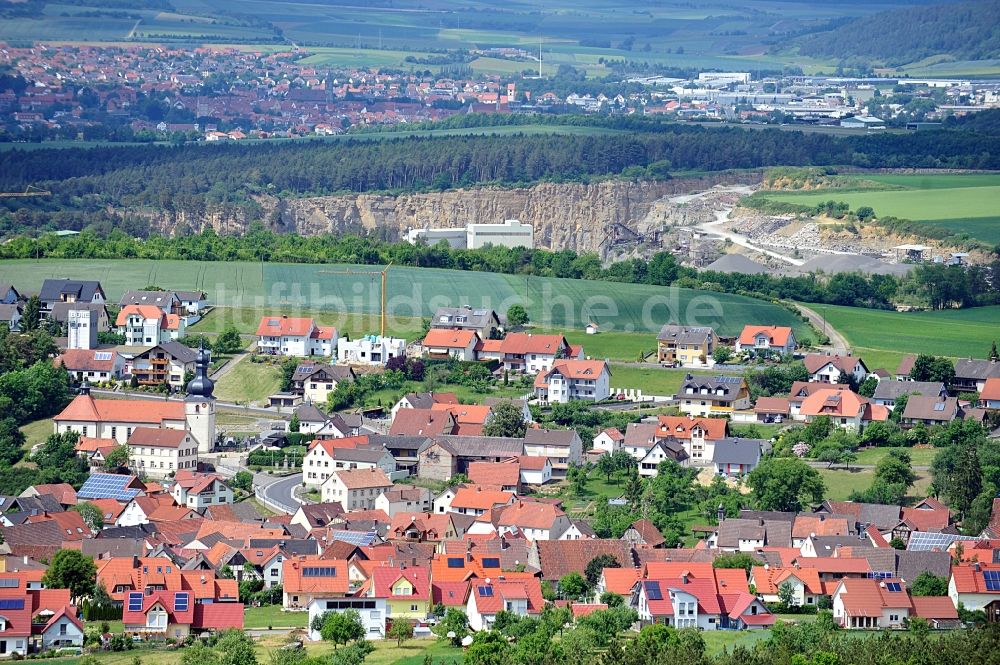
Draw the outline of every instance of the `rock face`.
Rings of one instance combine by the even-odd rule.
[[[760,173],[721,173],[697,178],[682,178],[666,181],[607,181],[591,184],[564,184],[544,183],[525,188],[482,188],[395,196],[368,194],[279,199],[264,196],[258,199],[266,224],[276,231],[312,235],[347,232],[371,231],[387,238],[396,238],[408,229],[458,227],[470,222],[499,223],[507,219],[515,219],[534,226],[536,248],[602,252],[609,225],[617,223],[634,229],[641,223],[648,224],[659,200],[679,194],[701,191],[717,184],[741,184],[760,181]],[[241,211],[207,211],[200,219],[163,212],[150,214],[151,228],[162,233],[173,233],[181,226],[196,232],[210,226],[220,233],[238,233],[247,228],[251,220]]]

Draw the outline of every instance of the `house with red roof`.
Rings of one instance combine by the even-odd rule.
[[[989,377],[985,382],[979,396],[979,408],[996,411],[1000,409],[1000,377]]]
[[[548,502],[519,500],[511,505],[502,507],[496,521],[497,530],[500,535],[511,532],[519,532],[530,541],[541,540],[556,540],[570,528],[571,523],[568,517],[562,509]]]
[[[119,443],[126,443],[134,430],[140,427],[184,430],[187,426],[184,402],[173,401],[94,399],[85,388],[57,415],[53,418],[55,433],[59,434],[71,431],[79,433],[83,437],[94,437],[102,439],[112,439]]]
[[[195,593],[188,591],[176,591],[158,590],[151,593],[128,592],[123,605],[124,632],[152,640],[168,638],[178,640],[184,639],[193,632],[218,631],[234,628],[243,629],[244,605],[238,602],[200,602]]]
[[[915,615],[909,593],[904,582],[895,578],[881,579],[853,579],[849,578],[840,581],[832,594],[834,619],[845,629],[859,629],[899,628],[904,626],[910,617]]]
[[[805,355],[803,362],[809,374],[809,381],[830,384],[838,384],[847,383],[848,377],[852,385],[858,386],[865,380],[869,371],[863,360],[859,357],[848,355],[813,353]]]
[[[347,561],[339,559],[324,559],[317,556],[300,556],[285,559],[282,570],[283,590],[283,605],[286,610],[305,609],[316,599],[344,598],[349,594],[350,584]]]
[[[129,460],[130,467],[152,478],[165,479],[181,470],[192,470],[197,467],[199,443],[190,432],[184,429],[151,427],[135,427],[128,438]]]
[[[953,604],[957,607],[960,603],[969,611],[983,610],[989,618],[996,619],[1000,614],[1000,563],[986,563],[972,562],[952,566],[949,584],[949,596]]]
[[[57,611],[33,615],[35,619],[48,617],[44,624],[33,626],[33,634],[38,636],[41,643],[41,650],[57,649],[68,647],[82,647],[84,640],[84,624],[77,616],[75,610],[68,601],[56,610]]]
[[[738,337],[734,347],[737,352],[745,351],[753,355],[765,354],[790,356],[795,352],[796,342],[794,333],[790,327],[746,325]]]
[[[540,486],[545,484],[552,480],[553,474],[553,470],[551,458],[547,456],[533,456],[523,455],[518,457],[518,461],[520,476],[520,481],[523,485],[534,486]]]
[[[787,584],[792,590],[792,604],[798,606],[817,606],[820,597],[824,595],[824,589],[817,570],[812,568],[805,568],[793,567],[785,568],[765,566],[754,566],[751,570],[749,581],[756,589],[758,595],[766,602],[780,602],[780,588]]]
[[[498,506],[508,505],[514,502],[515,498],[514,493],[498,490],[485,489],[481,486],[460,486],[450,504],[449,512],[454,512],[465,515],[479,516]]]
[[[867,398],[859,395],[850,390],[830,389],[822,389],[814,392],[803,400],[799,409],[799,417],[809,422],[824,416],[828,417],[833,425],[853,431],[859,431],[871,421],[888,421],[889,411],[887,407],[875,404]]]
[[[465,609],[469,620],[469,626],[473,631],[490,630],[498,613],[504,611],[523,617],[540,615],[543,605],[543,598],[539,579],[534,577],[515,579],[508,579],[502,575],[496,578],[489,578],[471,582]]]
[[[447,359],[452,358],[464,361],[475,361],[477,356],[476,350],[481,341],[476,331],[469,329],[457,329],[431,328],[422,342],[424,355],[432,359]]]
[[[622,449],[626,437],[616,428],[609,428],[600,432],[594,437],[592,445],[592,450],[587,452],[609,453],[610,454]]]
[[[472,483],[485,488],[518,494],[521,479],[520,466],[517,458],[513,458],[509,461],[500,463],[484,462],[469,462],[467,474]]]
[[[539,400],[555,403],[565,403],[570,401],[579,400],[599,402],[607,399],[610,395],[610,380],[611,374],[608,362],[601,360],[586,360],[570,359],[555,361],[550,369],[540,371],[537,375],[534,384],[535,395]]]
[[[503,369],[513,372],[521,372],[533,374],[551,369],[557,359],[582,358],[582,348],[578,351],[570,346],[565,336],[527,333],[510,333],[499,343],[499,354]]]
[[[430,611],[430,568],[425,566],[401,567],[382,566],[373,569],[366,595],[367,597],[384,599],[387,607],[387,618],[393,621],[402,620],[413,622],[425,620]]]
[[[4,590],[0,595],[0,625],[0,653],[4,654],[25,656],[27,652],[29,639],[32,633],[32,625],[31,602],[23,593],[12,590]]]
[[[201,473],[188,470],[181,470],[176,472],[172,482],[168,484],[168,490],[176,504],[199,512],[208,507],[213,506],[233,504],[233,491],[223,479],[218,474],[210,473]]]
[[[318,326],[312,318],[281,316],[263,316],[256,332],[258,339],[258,352],[266,354],[302,357],[317,356],[329,357],[336,353],[338,336],[336,328],[329,326]]]
[[[148,347],[184,337],[186,330],[186,319],[182,318],[175,314],[167,314],[159,307],[152,305],[129,304],[123,307],[119,312],[115,323],[118,334],[124,335],[126,346]]]

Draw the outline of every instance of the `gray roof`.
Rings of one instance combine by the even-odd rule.
[[[939,382],[920,382],[910,381],[880,380],[873,395],[874,399],[896,400],[904,394],[919,395],[927,395],[938,396],[945,392],[945,387],[943,383]]]
[[[40,300],[44,302],[61,301],[64,294],[73,296],[75,300],[88,302],[92,301],[95,294],[99,292],[104,293],[99,281],[85,280],[53,279],[45,279],[39,294]]]
[[[300,508],[310,525],[316,527],[322,527],[327,525],[334,519],[344,514],[343,506],[339,503],[302,504]]]
[[[433,394],[429,392],[424,392],[422,393],[407,393],[402,399],[406,400],[414,409],[431,409],[434,403]]]
[[[53,303],[49,317],[54,320],[61,323],[67,321],[69,311],[87,310],[98,315],[103,312],[106,317],[107,313],[106,306],[100,303],[86,303],[74,302],[70,303],[62,302]]]
[[[727,437],[716,441],[714,445],[713,463],[755,465],[760,461],[765,441],[758,439],[737,438]]]
[[[320,371],[322,371],[337,380],[354,379],[355,374],[352,368],[346,365],[334,365],[319,363],[304,363],[297,366],[292,380],[305,380]]]
[[[1000,362],[987,360],[965,359],[955,361],[955,372],[956,378],[963,378],[981,380],[994,377],[1000,377]]]
[[[175,292],[171,291],[151,291],[127,290],[123,295],[119,301],[119,305],[123,307],[127,305],[152,305],[161,308],[170,309],[172,301],[177,297]]]
[[[570,429],[563,430],[551,429],[544,429],[528,428],[525,433],[524,444],[557,445],[570,445],[578,436],[577,431]]]
[[[754,261],[741,254],[726,254],[704,268],[705,271],[711,271],[725,273],[762,274],[769,272],[769,268],[762,264]]]
[[[22,309],[20,304],[14,303],[16,304],[0,304],[0,321],[6,322],[10,322],[20,317]]]
[[[813,540],[817,557],[833,557],[839,547],[850,547],[860,549],[869,548],[873,548],[868,538],[860,539],[855,535],[836,535],[832,536],[817,536],[810,538]]]
[[[176,291],[175,293],[180,300],[186,302],[195,302],[203,300],[205,297],[205,293],[200,291]]]
[[[267,549],[278,545],[286,554],[307,556],[319,554],[320,550],[318,541],[311,539],[252,539],[248,540],[250,549]]]
[[[332,456],[334,460],[338,460],[352,462],[362,462],[376,464],[388,453],[384,448],[363,447],[359,447],[353,448],[334,448],[332,451]]]
[[[197,356],[197,351],[176,341],[167,341],[143,351],[135,357],[142,357],[158,349],[160,349],[178,361],[184,364],[195,363]]]
[[[657,341],[673,341],[678,344],[702,344],[712,337],[713,329],[709,327],[693,327],[681,326],[673,324],[664,324],[657,337]]]
[[[147,552],[144,539],[140,538],[88,538],[81,541],[81,552],[86,556],[96,559],[102,559],[116,557],[131,557],[135,556],[142,557],[146,556]]]
[[[936,395],[914,395],[908,398],[907,403],[902,415],[904,419],[932,420],[944,422],[949,422],[957,417],[959,411],[957,398],[952,397],[942,398]]]
[[[442,444],[459,456],[472,457],[483,457],[488,458],[518,456],[523,454],[525,440],[516,438],[452,435],[445,435],[432,439],[436,443]]]
[[[421,436],[395,435],[385,435],[373,434],[368,436],[370,445],[381,445],[388,449],[405,450],[412,450],[415,454],[428,445],[431,441],[429,438]]]
[[[677,393],[678,398],[687,394],[689,388],[693,390],[695,395],[701,394],[700,391],[704,389],[708,391],[705,396],[710,396],[713,400],[721,402],[732,402],[738,398],[744,381],[742,377],[734,376],[719,376],[713,377],[692,375],[688,374]]]
[[[504,397],[494,397],[485,397],[483,401],[483,405],[488,406],[493,406],[504,403],[511,403],[520,408],[526,404],[526,400],[522,399],[516,399]]]
[[[743,519],[757,519],[771,521],[786,521],[790,523],[794,523],[797,513],[789,511],[764,511],[745,509],[740,510],[739,517]]]
[[[950,572],[951,558],[949,552],[917,551],[896,551],[897,563],[896,567],[897,575],[908,583],[912,585],[921,572],[927,571],[939,577],[949,578]]]
[[[641,422],[637,423],[629,423],[624,434],[624,445],[628,447],[641,447],[650,448],[653,444],[658,425],[656,422]]]
[[[784,520],[772,520],[727,518],[720,523],[718,529],[718,546],[724,548],[738,548],[740,540],[763,540],[765,545],[769,547],[791,547],[791,522]]]
[[[325,423],[329,417],[313,404],[308,403],[301,405],[295,409],[294,413],[300,422],[319,423]]]
[[[433,328],[465,328],[486,329],[494,326],[500,321],[493,309],[483,308],[459,307],[439,307],[430,321]],[[464,321],[459,321],[460,317],[464,317]]]

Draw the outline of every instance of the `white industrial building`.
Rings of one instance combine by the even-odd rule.
[[[431,229],[427,227],[408,231],[405,237],[408,242],[415,244],[422,239],[432,246],[443,240],[456,249],[479,249],[489,245],[497,246],[533,248],[533,227],[522,223],[515,219],[510,219],[501,224],[468,224],[464,227]]]

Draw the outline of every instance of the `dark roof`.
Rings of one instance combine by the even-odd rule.
[[[57,498],[51,495],[46,494],[33,497],[18,497],[13,502],[21,511],[38,513],[47,512],[62,512],[64,508]]]
[[[779,511],[762,511],[756,510],[744,509],[740,511],[739,517],[743,519],[755,519],[773,521],[787,521],[792,524],[796,517],[797,513],[793,512]]]
[[[910,381],[880,380],[873,395],[873,399],[885,399],[896,400],[904,394],[918,395],[939,396],[946,390],[944,384],[940,382],[922,382]]]
[[[908,399],[902,415],[904,419],[932,420],[936,421],[949,422],[958,416],[959,411],[957,398],[951,397],[942,398],[937,395],[913,395]]]
[[[528,428],[525,433],[524,444],[553,445],[570,445],[578,436],[577,432],[572,429],[550,429]]]
[[[161,350],[175,359],[184,364],[195,363],[198,351],[175,341],[167,341],[143,351],[135,356],[138,357],[144,357],[157,349]]]
[[[49,559],[60,549],[65,538],[65,531],[53,520],[40,521],[42,522],[27,523],[9,527],[0,527],[6,544],[10,549],[10,553],[14,555],[24,555],[38,559]]]
[[[318,554],[320,550],[318,541],[311,539],[288,539],[284,540],[272,539],[252,539],[248,540],[250,549],[267,549],[275,546],[279,546],[283,552],[289,555],[302,556],[309,556]]]
[[[182,301],[189,302],[200,301],[204,299],[206,294],[200,291],[175,291],[177,297]]]
[[[813,541],[817,557],[834,557],[838,548],[843,547],[850,547],[854,550],[862,550],[866,548],[870,548],[874,549],[867,537],[863,539],[859,538],[855,535],[836,535],[832,536],[820,536],[810,537]],[[863,555],[859,551],[858,556]]]
[[[955,374],[956,378],[983,380],[992,377],[1000,377],[1000,362],[987,360],[965,359],[955,361]]]
[[[522,455],[525,440],[514,438],[475,436],[446,435],[432,438],[434,442],[442,444],[456,455],[470,457],[505,457]]]
[[[97,559],[120,557],[146,556],[147,552],[144,538],[111,538],[99,537],[91,539],[85,539],[81,541],[81,552],[86,556]]]
[[[431,323],[431,328],[467,328],[486,329],[494,326],[499,323],[499,318],[494,310],[486,308],[456,307],[439,307],[432,318]],[[464,317],[464,321],[459,322],[458,317]]]
[[[665,542],[665,539],[653,523],[645,519],[640,519],[631,524],[629,528],[635,530],[641,538],[644,543],[652,547],[657,547]]]
[[[386,449],[379,447],[366,447],[361,446],[354,448],[333,448],[331,452],[333,460],[339,460],[353,462],[377,463],[383,458],[386,453]]]
[[[741,377],[735,376],[720,376],[712,377],[687,374],[677,393],[678,398],[687,394],[689,387],[696,396],[704,389],[708,391],[704,396],[709,396],[715,401],[735,401],[739,396],[745,380]]]
[[[728,437],[714,441],[713,463],[755,465],[760,461],[763,449],[767,442],[759,439],[738,438]]]
[[[575,526],[582,535],[593,539],[597,534],[586,520],[580,519],[570,519],[571,523]]]
[[[172,291],[150,291],[128,290],[122,296],[119,301],[119,305],[123,307],[129,305],[150,305],[170,309],[172,300],[176,297],[176,293]]]
[[[306,403],[301,405],[295,409],[294,413],[300,422],[319,423],[325,423],[328,419],[327,415],[314,405],[310,403]]]
[[[344,514],[345,511],[340,503],[319,503],[317,504],[302,504],[300,508],[304,514],[309,524],[315,527],[325,527],[334,519]]]
[[[374,435],[369,435],[369,445],[381,445],[388,449],[413,450],[413,456],[431,442],[430,438],[419,436],[397,435]]]
[[[0,304],[0,321],[9,322],[13,321],[13,319],[19,317],[23,308],[20,303],[15,303],[13,304]]]
[[[657,341],[673,341],[678,344],[702,344],[709,340],[713,334],[713,329],[709,327],[693,327],[681,326],[673,324],[664,324],[657,337]]]
[[[69,311],[87,310],[93,313],[99,314],[102,312],[107,316],[107,310],[105,305],[100,303],[62,302],[53,303],[49,317],[57,322],[62,323],[67,321]]]
[[[40,300],[44,302],[61,301],[64,294],[73,296],[76,301],[92,301],[95,294],[103,291],[99,281],[60,279],[45,279],[39,294]]]
[[[783,520],[748,519],[734,518],[727,518],[718,525],[718,548],[738,548],[740,540],[763,540],[766,547],[791,547],[791,522]]]
[[[634,552],[628,542],[614,539],[583,539],[579,540],[556,541],[540,540],[535,541],[542,577],[548,580],[557,580],[571,572],[583,574],[588,563],[598,555],[609,554],[615,557],[623,567],[636,567],[637,563]]]
[[[923,551],[896,551],[897,563],[896,569],[897,575],[908,583],[912,585],[921,572],[927,571],[939,577],[949,578],[950,572],[951,560],[949,552]]]
[[[314,363],[306,362],[298,364],[292,376],[292,381],[303,381],[310,377],[316,373],[322,371],[337,380],[354,379],[356,374],[353,369],[346,365],[333,365],[322,363]]]

